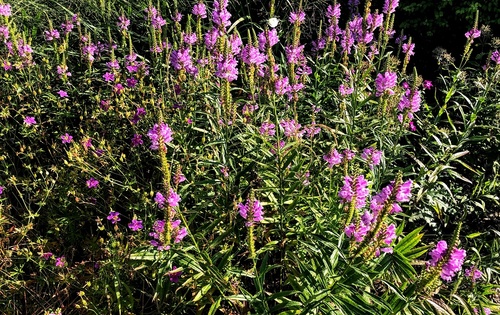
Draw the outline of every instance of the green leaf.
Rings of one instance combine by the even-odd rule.
[[[412,250],[420,241],[424,234],[419,232],[423,229],[423,227],[419,227],[411,232],[407,235],[394,247],[394,252],[398,252],[404,256],[405,256],[405,254]]]
[[[210,310],[208,311],[208,315],[214,315],[217,310],[219,309],[220,303],[222,299],[222,297],[219,297],[215,303],[210,306]]]

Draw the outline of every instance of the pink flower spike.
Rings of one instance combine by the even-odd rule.
[[[171,188],[170,189],[167,199],[166,199],[170,207],[175,207],[179,205],[179,201],[181,201],[181,199],[179,195]]]

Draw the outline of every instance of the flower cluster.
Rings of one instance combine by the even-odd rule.
[[[171,188],[170,187],[169,193],[168,193],[166,199],[165,197],[161,192],[157,192],[154,199],[156,203],[157,203],[159,208],[163,208],[167,202],[170,207],[176,207],[179,205],[179,201],[181,201],[181,199],[179,195]]]
[[[395,93],[393,90],[397,83],[397,74],[393,72],[388,71],[383,74],[381,73],[378,74],[375,81],[376,87],[377,93],[376,91],[376,96],[381,96],[385,94],[393,95]]]
[[[364,149],[361,154],[361,158],[365,160],[369,164],[369,168],[371,169],[375,166],[379,165],[381,160],[382,155],[382,151],[376,149],[372,147],[370,147]]]
[[[150,139],[152,143],[150,147],[153,150],[158,150],[161,144],[161,146],[162,146],[172,141],[173,137],[172,138],[173,133],[168,124],[161,122],[163,123],[155,124],[153,128],[149,130],[147,134]]]
[[[342,203],[349,203],[355,200],[355,208],[360,209],[364,207],[366,203],[366,199],[369,194],[368,183],[362,174],[354,178],[347,176],[344,177],[344,184],[338,193]]]
[[[377,257],[381,252],[392,253],[391,243],[396,237],[395,231],[396,226],[392,223],[388,225],[384,223],[386,214],[394,214],[402,211],[401,207],[398,203],[410,201],[411,193],[412,180],[401,183],[395,190],[393,182],[386,186],[377,194],[371,198],[370,205],[370,210],[365,210],[361,216],[359,222],[351,223],[345,227],[344,231],[348,237],[353,238],[355,242],[359,243],[366,242],[365,238],[370,234],[371,240],[366,244],[373,247],[373,252]],[[362,179],[363,186],[352,188],[352,184],[345,189],[346,183],[341,191],[345,190],[350,195],[355,196],[354,192],[360,191],[360,195],[364,198],[368,195],[366,185]],[[359,209],[364,206],[364,199],[359,202],[356,199],[356,208]],[[363,206],[358,207],[358,204]]]
[[[481,36],[481,30],[473,28],[474,29],[472,29],[465,33],[465,37],[471,41],[472,41],[477,38]]]
[[[466,251],[463,249],[459,249],[454,247],[449,250],[446,241],[442,240],[437,243],[435,250],[434,248],[430,253],[431,259],[427,263],[428,268],[431,267],[435,267],[440,268],[440,276],[443,280],[447,281],[451,281],[455,274],[461,270],[464,261],[466,256]]]
[[[465,276],[469,278],[473,282],[475,282],[482,277],[483,273],[475,266],[473,266],[470,268],[465,270]]]
[[[247,199],[246,203],[245,204],[241,203],[238,204],[239,213],[246,221],[245,225],[248,226],[252,226],[255,222],[259,222],[263,220],[263,208],[258,200]]]
[[[398,109],[400,112],[398,115],[398,121],[403,122],[406,117],[409,121],[409,125],[410,129],[414,131],[415,129],[413,122],[413,114],[420,110],[421,99],[421,95],[420,91],[416,88],[412,88],[405,82],[402,87],[406,89],[398,105]]]
[[[157,248],[158,251],[169,250],[172,246],[165,244],[166,222],[165,220],[156,220],[153,226],[153,231],[148,234],[153,238],[150,242],[151,245]],[[184,237],[187,236],[187,229],[184,227],[180,228],[181,220],[174,220],[169,223],[172,232],[170,236],[174,239],[174,243],[180,243]]]

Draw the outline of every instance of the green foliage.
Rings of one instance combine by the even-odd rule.
[[[5,41],[0,49],[1,70],[0,155],[0,275],[0,303],[7,314],[253,314],[474,314],[474,308],[490,307],[497,312],[499,232],[494,229],[476,228],[468,222],[471,215],[489,219],[498,203],[498,94],[496,86],[500,69],[489,53],[478,57],[490,67],[484,71],[469,60],[474,46],[468,41],[461,64],[444,63],[440,82],[435,82],[434,101],[423,101],[425,82],[415,69],[407,71],[411,54],[384,31],[392,28],[394,13],[384,14],[382,24],[370,30],[367,21],[359,23],[358,35],[354,26],[336,40],[315,29],[325,47],[312,51],[301,46],[308,29],[300,22],[288,23],[288,13],[300,10],[290,2],[278,1],[266,9],[282,19],[276,28],[280,43],[261,47],[262,68],[237,51],[238,39],[257,50],[259,33],[270,29],[264,22],[250,20],[251,10],[232,1],[229,8],[243,15],[231,17],[232,25],[226,28],[190,14],[192,2],[163,4],[108,0],[67,1],[13,3],[12,16],[0,15],[0,24],[8,27],[13,51]],[[216,26],[219,37],[210,48],[201,38]],[[356,38],[348,51],[340,39],[351,31]],[[303,2],[307,11],[327,6],[327,2]],[[129,29],[117,27],[119,16],[131,19]],[[449,246],[438,256],[436,244],[442,238]],[[72,21],[74,29],[65,34],[58,25]],[[231,61],[234,56],[238,69],[237,78],[232,77]],[[467,249],[466,259],[456,258],[455,249]],[[198,43],[185,43],[190,33],[197,33]],[[352,8],[366,15],[377,8]],[[359,38],[373,32],[369,45]],[[178,11],[185,13],[180,22],[172,19]],[[50,39],[53,29],[61,31],[60,38]],[[447,281],[443,273],[445,269],[455,269]],[[464,272],[483,271],[479,279]],[[324,28],[339,21],[323,20]]]

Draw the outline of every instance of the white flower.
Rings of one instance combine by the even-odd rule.
[[[268,21],[268,23],[269,27],[274,28],[278,25],[279,20],[276,18],[270,18]]]

